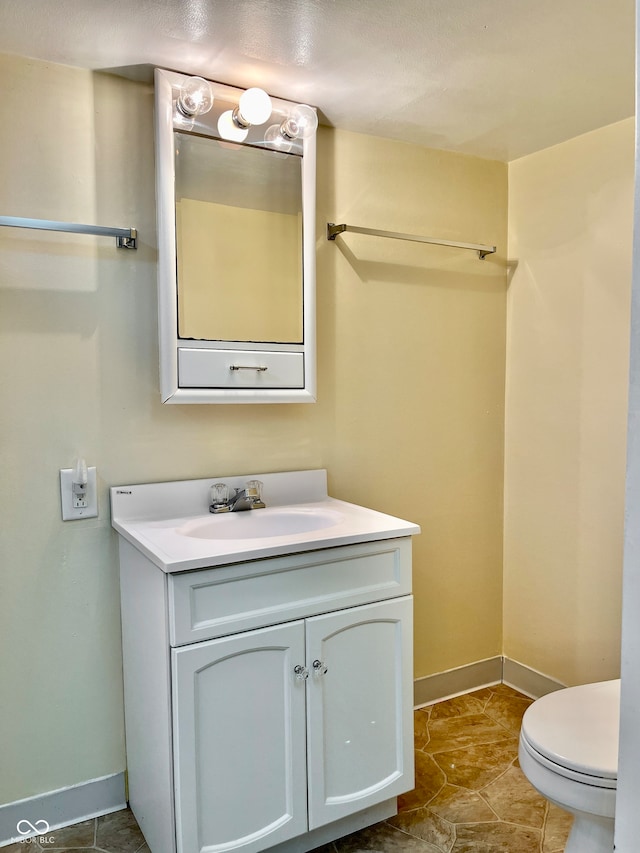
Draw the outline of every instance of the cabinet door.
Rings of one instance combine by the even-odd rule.
[[[413,739],[412,596],[307,619],[308,704],[309,827],[313,829],[410,790],[414,784]]]
[[[245,853],[253,853],[306,832],[305,683],[294,674],[295,666],[304,664],[304,623],[299,621],[172,650],[175,784],[178,853],[214,853],[240,849]]]

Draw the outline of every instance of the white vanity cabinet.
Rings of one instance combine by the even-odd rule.
[[[413,788],[411,538],[407,536],[174,573],[163,571],[121,536],[120,549],[129,802],[153,853],[221,853],[225,851],[306,851],[396,813],[396,795]]]
[[[307,707],[307,748],[309,759],[308,790],[309,828],[314,829],[413,788],[412,672],[407,672],[407,663],[412,663],[412,600],[410,596],[319,616],[306,621],[306,653],[310,671]],[[406,707],[407,692],[411,703]]]
[[[258,851],[307,831],[306,809],[305,686],[294,674],[295,667],[304,659],[304,622],[298,621],[181,648],[173,651],[174,746],[176,759],[176,818],[179,851],[240,849]]]

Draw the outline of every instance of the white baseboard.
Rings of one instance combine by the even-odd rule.
[[[503,657],[503,674],[502,679],[503,683],[534,699],[563,688],[567,686],[557,680],[519,662]]]
[[[125,774],[122,772],[6,804],[0,806],[0,847],[31,837],[48,835],[50,830],[54,830],[126,808],[125,785]],[[22,835],[18,829],[18,823],[24,831]],[[29,832],[29,825],[34,828]]]
[[[414,707],[421,707],[485,687],[501,683],[502,679],[502,655],[475,662],[436,674],[414,680]]]
[[[483,688],[503,683],[534,699],[546,694],[562,688],[566,685],[525,665],[503,656],[497,656],[414,680],[414,707],[419,708]]]

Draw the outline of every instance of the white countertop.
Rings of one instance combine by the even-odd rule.
[[[277,474],[252,474],[241,477],[208,478],[199,480],[113,487],[111,493],[113,528],[165,572],[177,572],[363,542],[420,534],[419,525],[374,510],[331,498],[326,493],[326,471],[306,471]],[[200,521],[209,521],[214,531],[217,519],[228,521],[230,514],[212,515],[208,510],[210,486],[221,480],[231,486],[242,487],[248,479],[259,479],[264,483],[263,497],[268,507],[241,513],[250,523],[252,514],[259,515],[261,528],[271,512],[274,518],[285,509],[327,513],[331,518],[331,524],[320,529],[281,535],[235,539],[228,538],[199,538],[179,532],[193,528]]]

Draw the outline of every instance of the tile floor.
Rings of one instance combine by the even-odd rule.
[[[149,849],[131,811],[127,809],[47,833],[47,842],[39,843],[32,841],[15,843],[0,849],[4,853],[40,853],[44,850],[54,850],[58,853],[69,850],[73,853],[83,853],[83,851],[105,851],[105,853],[149,853]]]
[[[327,853],[356,853],[361,850],[388,853],[405,850],[415,853],[563,853],[571,824],[570,816],[550,804],[531,787],[517,764],[518,739],[522,715],[532,701],[503,684],[438,703],[415,712],[416,789],[399,798],[399,815],[330,845]]]
[[[359,853],[364,850],[379,853],[550,853],[562,853],[570,827],[570,817],[548,803],[533,790],[519,769],[517,758],[518,736],[522,714],[531,701],[507,686],[497,685],[415,711],[416,788],[400,798],[398,816],[324,846],[317,853]],[[45,848],[61,852],[104,851],[108,853],[150,853],[131,811],[124,810],[50,833],[51,843],[16,843],[2,849],[2,853],[41,853]]]

